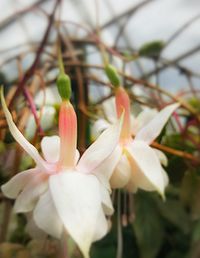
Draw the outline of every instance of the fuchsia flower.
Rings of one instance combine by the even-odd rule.
[[[164,153],[149,146],[158,136],[169,118],[174,111],[180,104],[173,104],[166,107],[156,114],[156,112],[144,111],[136,119],[131,115],[130,108],[130,100],[128,95],[122,87],[117,87],[116,89],[115,100],[116,110],[111,109],[111,114],[108,113],[110,107],[106,107],[107,111],[106,114],[109,119],[109,122],[113,123],[121,114],[124,109],[124,117],[120,139],[117,147],[119,155],[118,163],[111,178],[110,183],[112,188],[119,188],[124,187],[133,193],[139,188],[148,191],[157,191],[164,197],[164,190],[168,183],[168,178],[167,174],[161,165],[162,164],[166,165],[167,161]],[[101,119],[96,125],[96,132],[98,129],[104,129],[108,127],[109,123],[104,121]],[[132,139],[132,137],[133,132],[136,138]]]
[[[64,100],[61,105],[59,117],[59,136],[44,137],[41,143],[41,147],[44,158],[40,156],[36,148],[28,142],[17,128],[13,121],[4,99],[3,93],[1,90],[1,99],[3,108],[11,134],[27,153],[32,157],[36,164],[36,167],[20,173],[15,176],[7,183],[2,186],[3,193],[9,198],[16,199],[14,207],[15,212],[33,212],[33,218],[37,226],[53,237],[60,238],[65,230],[76,242],[85,257],[89,257],[89,250],[91,243],[103,237],[108,231],[108,223],[105,216],[113,214],[113,209],[110,197],[109,181],[112,171],[116,165],[118,155],[119,151],[116,148],[119,139],[121,128],[121,122],[120,120],[103,132],[100,136],[85,152],[79,161],[79,153],[76,148],[77,140],[77,120],[75,112],[72,105],[68,100]]]

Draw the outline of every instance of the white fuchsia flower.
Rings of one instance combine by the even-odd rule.
[[[91,243],[103,237],[108,231],[109,227],[105,215],[111,215],[113,211],[112,203],[110,197],[109,180],[117,161],[116,157],[118,152],[116,148],[119,139],[121,128],[121,122],[120,120],[103,132],[95,142],[84,152],[83,156],[79,160],[79,153],[76,148],[77,140],[77,120],[75,112],[71,103],[67,100],[63,101],[60,108],[59,119],[59,136],[44,137],[41,143],[41,147],[44,158],[40,156],[36,148],[27,141],[18,129],[14,123],[5,102],[2,90],[1,93],[1,99],[3,108],[10,131],[15,139],[28,154],[32,157],[36,164],[36,167],[20,173],[15,176],[7,183],[2,186],[3,193],[9,198],[16,199],[14,207],[15,212],[32,212],[34,220],[37,226],[48,234],[57,238],[62,238],[63,232],[67,232],[76,242],[85,257],[89,257],[89,251]]]
[[[115,97],[115,108],[112,102],[107,102],[104,108],[105,113],[108,120],[99,119],[94,126],[94,131],[97,132],[101,131],[107,128],[110,123],[114,123],[124,110],[124,118],[120,140],[118,146],[120,150],[119,160],[110,181],[112,188],[119,188],[124,187],[128,189],[129,191],[134,192],[139,188],[149,191],[157,191],[164,197],[164,190],[167,185],[169,180],[167,174],[161,165],[167,165],[167,159],[164,153],[149,146],[157,137],[161,132],[163,128],[174,111],[180,104],[173,104],[166,107],[159,112],[152,110],[145,110],[139,114],[136,118],[130,113],[130,100],[128,95],[122,87],[117,87]],[[132,135],[135,135],[134,139],[132,139]]]

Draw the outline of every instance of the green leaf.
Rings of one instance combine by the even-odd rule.
[[[190,230],[190,221],[188,215],[185,210],[183,206],[180,201],[180,200],[167,199],[165,202],[158,202],[158,206],[163,218],[164,218],[169,222],[175,226],[181,231],[184,233],[184,234],[189,232]]]
[[[194,229],[192,233],[192,241],[193,243],[200,242],[200,220],[196,222],[194,228]]]
[[[182,181],[181,190],[181,198],[185,205],[186,205],[189,207],[190,207],[192,218],[193,219],[200,219],[200,203],[199,199],[200,193],[200,177],[198,174],[198,169],[194,169],[192,170],[186,172]]]
[[[141,258],[152,258],[156,257],[162,245],[164,235],[162,222],[155,203],[153,199],[150,197],[149,193],[148,193],[141,192],[136,195],[136,218],[133,224],[133,226],[135,233],[138,245],[140,250]]]
[[[164,42],[162,41],[154,41],[152,42],[146,43],[143,45],[142,46],[139,50],[139,54],[140,56],[149,57],[154,57],[154,58],[158,57],[162,50],[164,46]]]

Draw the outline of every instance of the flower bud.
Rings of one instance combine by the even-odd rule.
[[[120,85],[120,80],[119,76],[115,67],[109,64],[105,66],[105,70],[106,74],[110,81],[114,86],[119,87]]]
[[[60,73],[57,79],[56,83],[57,85],[58,91],[63,101],[64,100],[69,100],[71,96],[71,81],[68,75],[64,74],[65,73]]]

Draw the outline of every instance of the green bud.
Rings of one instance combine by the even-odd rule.
[[[112,84],[117,87],[120,86],[120,80],[119,76],[115,67],[109,64],[105,66],[105,72],[111,83]]]
[[[63,101],[64,100],[69,100],[71,96],[71,81],[68,75],[64,74],[65,73],[60,73],[58,77],[56,82],[59,93]]]

